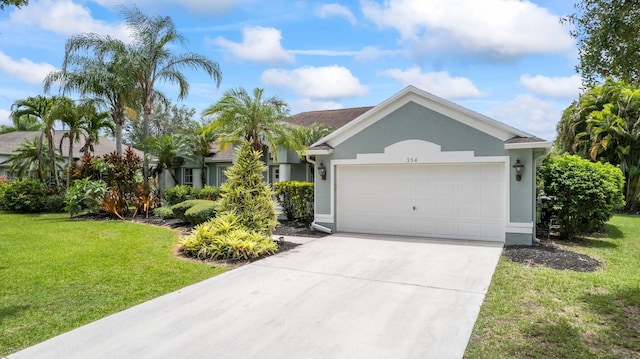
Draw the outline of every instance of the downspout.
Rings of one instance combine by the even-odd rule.
[[[533,160],[534,168],[534,174],[537,172],[538,164],[547,156],[551,153],[551,148],[545,148],[541,154],[537,156],[534,156]],[[534,232],[533,241],[538,244],[540,243],[540,240],[537,236],[537,194],[535,197],[536,199],[533,204],[534,222],[533,230]],[[533,182],[533,186],[534,194],[536,193],[537,185],[537,181],[536,183],[537,176],[535,176]]]
[[[309,227],[313,230],[317,230],[321,232],[329,234],[333,233],[332,229],[329,228],[318,224],[314,220]],[[316,163],[314,159],[311,159],[312,156],[305,156],[305,160],[309,163],[313,165],[315,170]],[[314,174],[314,183],[316,178]],[[314,213],[315,211],[315,202],[314,204]]]

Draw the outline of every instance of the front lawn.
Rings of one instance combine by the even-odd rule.
[[[225,269],[201,263],[181,260],[172,255],[172,250],[177,241],[178,234],[168,229],[120,221],[85,221],[69,220],[65,214],[22,215],[0,213],[0,357],[37,343],[85,324],[151,299],[221,273]]]
[[[465,354],[465,358],[640,358],[640,216],[617,215],[607,225],[607,236],[603,238],[594,238],[572,245],[569,249],[586,254],[603,262],[602,267],[594,273],[583,273],[566,270],[556,270],[544,267],[528,267],[511,261],[503,256],[500,260]]]

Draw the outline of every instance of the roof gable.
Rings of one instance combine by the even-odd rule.
[[[349,123],[321,139],[310,147],[315,147],[324,144],[334,147],[340,144],[374,123],[384,118],[391,113],[408,103],[412,102],[439,113],[494,137],[502,141],[506,141],[515,137],[534,138],[535,136],[502,123],[412,86],[408,86],[380,104],[362,114]]]

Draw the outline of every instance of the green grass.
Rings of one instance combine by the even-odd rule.
[[[504,257],[500,259],[465,355],[466,358],[640,358],[640,216],[616,215],[607,226],[607,236],[603,238],[593,238],[582,241],[569,249],[595,257],[603,263],[602,269],[592,273],[581,273],[570,271],[561,271],[540,267],[533,268],[514,263]]]
[[[0,357],[37,343],[103,317],[223,272],[223,268],[178,259],[172,255],[172,248],[177,242],[177,234],[168,229],[120,221],[104,221],[100,222],[68,220],[65,214],[21,215],[0,213]]]

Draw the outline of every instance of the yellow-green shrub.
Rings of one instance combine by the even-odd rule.
[[[211,259],[244,260],[256,258],[264,254],[274,254],[277,250],[277,244],[268,236],[248,229],[239,224],[236,214],[228,212],[209,221],[196,226],[192,232],[181,239],[182,250],[185,255],[202,259]]]

